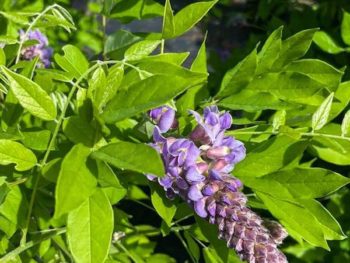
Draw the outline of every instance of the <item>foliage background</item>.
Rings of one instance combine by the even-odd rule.
[[[262,132],[257,135],[232,133],[245,142],[249,151],[254,150],[272,136],[263,132],[273,132],[272,125],[276,108],[262,105],[255,107],[256,101],[250,98],[241,105],[234,101],[221,98],[217,95],[225,73],[250,54],[259,42],[261,47],[271,33],[282,25],[284,39],[304,29],[319,28],[334,40],[319,32],[304,57],[323,60],[338,69],[342,69],[343,73],[330,70],[314,72],[319,80],[327,83],[341,81],[345,91],[350,88],[348,82],[350,76],[346,67],[349,61],[348,46],[341,34],[344,11],[350,11],[350,3],[345,0],[323,0],[318,1],[306,0],[287,0],[235,1],[221,0],[196,27],[178,39],[166,41],[165,52],[182,52],[191,51],[190,58],[186,60],[185,65],[190,67],[206,34],[207,58],[209,76],[208,85],[194,100],[193,106],[202,107],[215,96],[220,100],[221,106],[231,109],[236,118],[235,128],[253,127],[247,131]],[[146,179],[136,173],[116,170],[124,191],[128,190],[127,197],[119,201],[122,197],[114,196],[119,202],[114,206],[116,231],[138,228],[135,235],[127,241],[113,246],[111,250],[110,262],[131,262],[130,258],[139,262],[190,262],[189,254],[200,262],[213,262],[210,256],[219,263],[221,259],[216,253],[220,253],[220,245],[213,244],[202,253],[201,242],[207,244],[209,233],[204,238],[193,216],[180,222],[181,226],[175,225],[170,229],[152,208],[152,203],[149,199],[150,192]],[[120,29],[134,31],[162,31],[162,19],[158,17],[139,21],[132,8],[140,1],[131,1],[125,9],[116,9],[105,21],[101,14],[101,3],[97,1],[18,1],[2,0],[0,4],[0,10],[7,12],[37,12],[49,5],[56,3],[66,8],[72,14],[77,30],[70,33],[59,27],[49,28],[45,31],[55,52],[62,54],[62,45],[71,44],[83,51],[89,61],[106,57],[103,51],[110,38],[113,42],[113,34]],[[294,159],[289,163],[283,163],[281,168],[310,167],[324,168],[349,177],[350,145],[349,141],[318,138],[312,139],[308,137],[302,140],[297,134],[296,140],[302,147],[287,153]],[[287,253],[290,262],[350,262],[350,244],[348,239],[329,241],[330,251],[315,247],[305,242],[297,243],[290,237],[283,246],[283,251]],[[55,237],[50,243],[44,242],[21,254],[21,262],[57,262],[72,260],[65,238]],[[345,234],[350,234],[350,194],[347,186],[330,195],[318,199],[333,215],[342,227]],[[123,141],[148,141],[147,126],[135,126],[135,120],[129,119],[114,127],[110,134]],[[285,123],[288,127],[299,128],[310,127],[311,116],[328,94],[321,92],[322,101],[319,97],[312,106],[302,110],[291,108],[287,113],[287,119]],[[322,132],[340,135],[340,125],[348,108],[349,92],[344,92],[337,95],[338,86],[336,86],[334,103],[342,104],[331,115],[332,124],[325,127]],[[53,153],[52,159],[66,155],[74,143],[80,142],[75,136],[77,131],[67,129],[60,137],[60,151]],[[3,232],[1,236],[1,255],[17,247],[20,237],[20,231],[9,241]],[[12,24],[8,18],[0,16],[0,35],[17,35],[18,25]],[[283,137],[271,151],[260,150],[263,156],[277,152],[283,155],[289,148],[284,146],[292,143]],[[248,186],[246,192],[252,194],[251,204],[263,215],[269,217],[273,209],[266,210],[260,199],[256,199]],[[22,122],[24,132],[38,131],[41,124],[37,124],[27,115]],[[242,169],[247,173],[253,173],[258,169],[252,165],[258,160],[252,157]],[[170,1],[175,12],[195,1]],[[1,176],[28,177],[16,174],[11,167],[1,167]],[[30,200],[31,188],[30,181],[21,189],[24,199]],[[264,184],[259,182],[255,184],[246,179],[245,183],[253,189],[264,192]],[[190,214],[185,205],[181,204],[178,209],[177,220]],[[41,154],[43,146],[26,140],[25,145]],[[185,116],[181,103],[177,105],[182,118],[179,124],[190,125],[190,121]],[[119,60],[125,49],[121,48],[108,56]],[[240,262],[231,252],[226,262]],[[77,114],[83,119],[84,109],[81,114],[70,110],[69,115]],[[38,194],[40,200],[45,200],[45,191]],[[276,82],[270,85],[285,85],[285,82]],[[44,130],[53,130],[48,123]],[[301,237],[294,233],[294,237],[301,242]],[[305,92],[301,90],[296,96],[302,96]],[[40,205],[36,213],[41,216]],[[243,79],[247,76],[242,75],[235,76]],[[184,232],[182,226],[190,227]],[[11,54],[10,47],[5,53]],[[296,85],[306,85],[303,81]],[[64,85],[61,92],[66,93]],[[163,5],[165,1],[156,1]],[[56,226],[63,226],[58,221]],[[339,237],[339,232],[332,237]],[[137,120],[145,120],[139,116]],[[278,162],[274,158],[270,162]],[[244,70],[249,71],[249,65]],[[270,138],[268,145],[273,142]]]

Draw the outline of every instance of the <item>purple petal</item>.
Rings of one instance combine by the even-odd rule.
[[[203,196],[200,190],[197,185],[192,185],[189,189],[188,194],[188,198],[193,201],[197,201],[203,198]]]
[[[197,215],[203,218],[205,218],[209,215],[208,214],[205,208],[205,199],[203,198],[199,200],[194,203],[194,209]]]

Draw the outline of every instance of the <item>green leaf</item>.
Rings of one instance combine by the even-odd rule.
[[[350,45],[350,14],[345,11],[343,11],[343,17],[341,25],[341,36],[345,44]]]
[[[64,82],[71,82],[73,78],[73,76],[68,72],[63,71],[54,69],[36,69],[36,73],[37,73],[44,76],[48,76],[52,79]]]
[[[11,89],[18,100],[22,107],[26,109],[35,116],[44,120],[54,120],[57,114],[55,106],[52,100],[48,94],[37,84],[31,80],[23,76],[13,72],[6,68],[1,65],[1,70],[6,77],[10,83]]]
[[[62,55],[56,54],[54,57],[57,64],[64,70],[71,74],[77,79],[87,71],[89,66],[89,63],[84,55],[79,48],[76,47],[72,45],[67,45],[62,48],[63,52],[64,50],[64,55]]]
[[[311,199],[313,200],[300,200],[301,204],[312,213],[312,215],[316,218],[322,229],[324,234],[325,239],[330,240],[342,240],[346,238],[346,236],[343,232],[340,225],[327,209],[319,202],[315,200]]]
[[[323,230],[311,213],[301,205],[296,202],[286,201],[280,200],[266,194],[260,192],[256,192],[258,196],[264,203],[269,210],[276,218],[280,220],[287,229],[287,230],[291,229],[297,233],[306,241],[313,245],[329,249],[327,243],[324,238]]]
[[[297,33],[282,42],[282,46],[279,55],[278,59],[274,62],[273,68],[277,69],[282,67],[299,58],[305,55],[309,48],[312,42],[313,37],[315,33],[319,29],[308,29]]]
[[[181,53],[165,53],[149,56],[144,58],[143,61],[147,61],[166,62],[170,64],[181,65],[184,63],[184,62],[188,57],[190,53],[188,52],[185,52]]]
[[[225,98],[218,103],[220,106],[234,110],[244,110],[250,112],[268,109],[272,109],[279,110],[291,108],[291,104],[288,103],[280,99],[276,96],[270,93],[266,92],[257,92],[253,90],[244,90],[241,92]]]
[[[174,26],[175,28],[174,33],[171,37],[171,38],[179,36],[183,34],[189,30],[203,18],[208,12],[218,1],[219,0],[212,0],[214,1],[201,2],[197,2],[189,5],[179,11],[174,17]],[[166,37],[163,35],[164,39],[169,37]]]
[[[281,111],[278,111],[274,114],[272,126],[273,127],[273,131],[278,131],[279,127],[285,124],[286,115],[286,111],[284,110]]]
[[[190,250],[193,257],[198,261],[200,258],[200,250],[198,245],[191,235],[190,236],[189,232],[184,232],[184,236],[188,245],[189,250]]]
[[[341,128],[341,132],[342,136],[347,136],[350,132],[350,110],[348,110],[344,116],[343,120],[342,121]]]
[[[86,161],[90,153],[90,149],[82,145],[75,145],[64,158],[62,163],[61,168],[57,182],[55,194],[56,203],[55,208],[55,219],[75,209],[85,202],[90,195],[92,195],[96,188],[97,180],[87,167]]]
[[[326,32],[323,31],[319,31],[315,33],[313,38],[313,42],[324,51],[331,54],[337,54],[345,51],[345,49],[339,46]]]
[[[36,131],[23,131],[22,133],[23,137],[22,141],[25,146],[34,150],[43,151],[47,149],[51,136],[51,132],[48,130],[40,130]]]
[[[206,44],[207,35],[205,35],[205,37],[199,49],[196,57],[193,61],[191,67],[191,71],[198,72],[206,74],[208,73],[207,64]]]
[[[153,206],[162,219],[166,222],[166,223],[170,228],[172,220],[176,212],[176,206],[173,201],[169,200],[165,195],[165,193],[163,189],[158,185],[151,183],[150,182],[151,192],[151,201]]]
[[[350,179],[344,177],[337,173],[321,168],[294,168],[275,172],[258,178],[244,178],[243,180],[244,184],[256,190],[280,199],[290,200],[297,199],[304,199],[319,198],[327,195],[337,190],[350,182]]]
[[[224,263],[217,254],[215,250],[216,249],[214,249],[210,247],[205,247],[203,250],[203,254],[205,262],[206,263],[210,263],[215,262],[220,263]]]
[[[312,140],[310,145],[308,149],[312,154],[317,156],[323,160],[332,163],[339,165],[350,165],[350,142],[346,140],[340,139],[329,138],[321,137],[314,137]],[[340,135],[341,128],[339,124],[330,123],[320,130],[319,133],[324,133],[336,135]]]
[[[0,205],[2,204],[6,196],[10,190],[10,189],[7,184],[6,181],[6,177],[2,176],[0,178]]]
[[[102,136],[99,128],[99,124],[95,121],[89,122],[83,118],[79,116],[72,116],[64,120],[63,126],[63,130],[65,135],[73,142],[77,144],[81,143],[88,147],[92,147],[100,140]]]
[[[226,73],[222,81],[219,93],[216,96],[223,97],[234,94],[243,89],[254,77],[257,65],[257,52],[255,48],[250,54],[233,68]]]
[[[265,72],[269,72],[271,69],[274,62],[275,62],[279,55],[281,49],[282,43],[282,38],[283,26],[281,26],[270,34],[264,45],[258,55],[258,62],[256,72],[257,74],[261,74]]]
[[[333,91],[324,101],[319,107],[313,115],[312,118],[312,130],[314,131],[319,130],[327,123],[334,95]]]
[[[317,98],[317,92],[323,89],[324,85],[320,83],[315,81],[306,75],[295,72],[282,72],[278,73],[273,73],[263,74],[253,79],[246,86],[236,87],[240,90],[242,89],[241,93],[245,95],[244,97],[247,97],[246,93],[247,94],[254,97],[254,93],[263,92],[270,93],[277,98],[286,102],[295,103],[300,103],[310,105],[319,106],[324,98],[319,94]],[[265,104],[269,106],[270,102],[257,102],[263,105]],[[240,96],[240,92],[235,94],[228,94],[234,96]],[[314,96],[316,99],[309,99]],[[271,103],[272,105],[276,105],[276,103]],[[276,98],[274,101],[276,102]]]
[[[76,29],[74,25],[75,24],[70,23],[66,18],[62,17],[62,14],[60,17],[60,13],[54,10],[52,10],[54,14],[53,15],[49,14],[45,14],[42,18],[42,20],[39,20],[36,24],[36,26],[41,28],[54,27],[59,27],[57,26],[63,27],[66,31],[70,33],[72,28],[74,30]]]
[[[109,17],[114,18],[119,20],[125,24],[130,22],[136,19],[145,19],[164,15],[163,14],[163,6],[157,2],[153,0],[119,0],[115,1],[114,5],[110,13]]]
[[[185,79],[177,76],[163,75],[155,75],[135,83],[130,86],[127,91],[121,91],[108,103],[102,115],[102,116],[106,122],[111,123],[133,116],[139,113],[161,105],[167,102],[187,89],[196,84],[197,83],[190,82],[190,79]],[[152,86],[152,89],[148,88]]]
[[[0,65],[6,65],[6,55],[3,49],[0,49]]]
[[[0,163],[1,165],[16,164],[15,169],[18,171],[23,171],[28,170],[35,166],[37,162],[36,156],[35,156],[33,152],[28,149],[21,144],[20,143],[4,139],[0,139]]]
[[[165,39],[173,37],[175,33],[175,25],[173,11],[170,2],[170,0],[166,0],[165,3],[163,19],[162,32],[162,38]]]
[[[286,136],[277,136],[279,137],[272,138],[267,141],[263,143],[247,154],[246,158],[235,166],[234,175],[240,178],[251,177],[259,177],[276,171],[280,169],[290,163],[294,160],[299,159],[306,146],[304,141],[298,141],[293,138]]]
[[[0,229],[5,232],[9,239],[13,235],[16,229],[22,227],[25,221],[27,210],[27,202],[25,197],[22,193],[18,185],[9,187],[11,188],[2,204],[0,206],[0,216],[6,219],[4,220],[0,220]]]
[[[176,263],[176,260],[173,258],[165,254],[154,254],[149,257],[147,257],[146,262],[147,263],[165,263],[163,262],[170,263]]]
[[[162,161],[159,155],[152,147],[145,144],[138,144],[127,142],[119,142],[113,143],[107,145],[92,153],[92,157],[96,159],[105,161],[109,163],[118,168],[132,170],[138,172],[147,174],[151,174],[159,176],[163,176],[165,174]]]
[[[181,98],[176,101],[176,106],[179,112],[181,112],[186,115],[189,109],[195,109],[196,105],[202,100],[205,100],[206,97],[209,96],[208,92],[204,84],[200,84],[196,87],[194,87],[186,92]],[[191,67],[191,71],[207,74],[207,61],[205,41],[206,41],[206,35],[196,57],[193,61]]]
[[[97,263],[104,262],[108,254],[111,242],[113,231],[114,222],[113,215],[113,211],[108,199],[102,190],[98,190],[85,201],[75,210],[69,213],[67,223],[67,235],[70,249],[76,263]]]
[[[294,61],[288,65],[285,69],[287,71],[297,72],[306,75],[312,79],[322,84],[327,88],[331,90],[335,90],[339,85],[344,72],[335,68],[323,61],[315,59],[304,59],[302,60]]]
[[[141,40],[141,37],[139,37],[127,31],[121,30],[120,30],[108,36],[105,43],[104,50],[104,54],[108,54],[109,53],[114,52],[118,53],[118,55],[124,54],[124,52],[128,47],[137,42]]]
[[[153,52],[159,45],[162,42],[159,40],[144,40],[134,44],[129,48],[126,50],[125,55],[125,59],[129,61],[138,60],[143,58],[147,56]]]

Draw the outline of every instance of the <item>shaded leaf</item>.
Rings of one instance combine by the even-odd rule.
[[[166,223],[170,228],[172,220],[176,212],[176,206],[173,201],[169,200],[165,195],[165,193],[163,189],[158,185],[152,183],[150,184],[151,190],[151,201],[153,206],[162,219],[166,222]]]

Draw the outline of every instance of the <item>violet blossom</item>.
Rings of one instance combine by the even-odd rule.
[[[32,60],[36,57],[39,57],[39,61],[38,66],[41,67],[49,67],[51,63],[50,60],[52,56],[53,50],[48,45],[48,40],[46,36],[37,29],[29,31],[27,35],[25,35],[25,33],[22,29],[20,32],[20,37],[21,41],[34,40],[38,41],[38,43],[31,46],[26,47],[22,48],[21,53],[21,57],[25,60]]]
[[[243,143],[230,136],[225,136],[225,131],[230,128],[232,121],[231,115],[227,112],[220,112],[216,106],[205,107],[203,116],[194,111],[190,111],[197,121],[197,125],[187,138],[164,137],[162,133],[168,131],[174,121],[173,114],[167,113],[169,109],[160,107],[150,112],[150,116],[157,124],[154,131],[154,142],[152,146],[160,153],[166,169],[166,175],[160,178],[150,175],[146,176],[151,180],[156,181],[164,188],[169,199],[178,195],[192,207],[197,215],[208,220],[212,224],[216,224],[219,229],[219,238],[225,240],[229,248],[234,248],[241,259],[251,263],[287,263],[286,257],[277,247],[288,234],[278,222],[261,219],[257,214],[247,207],[247,198],[241,191],[242,185],[241,181],[230,174],[234,170],[234,165],[244,159],[246,151]],[[163,127],[161,122],[167,123]]]

